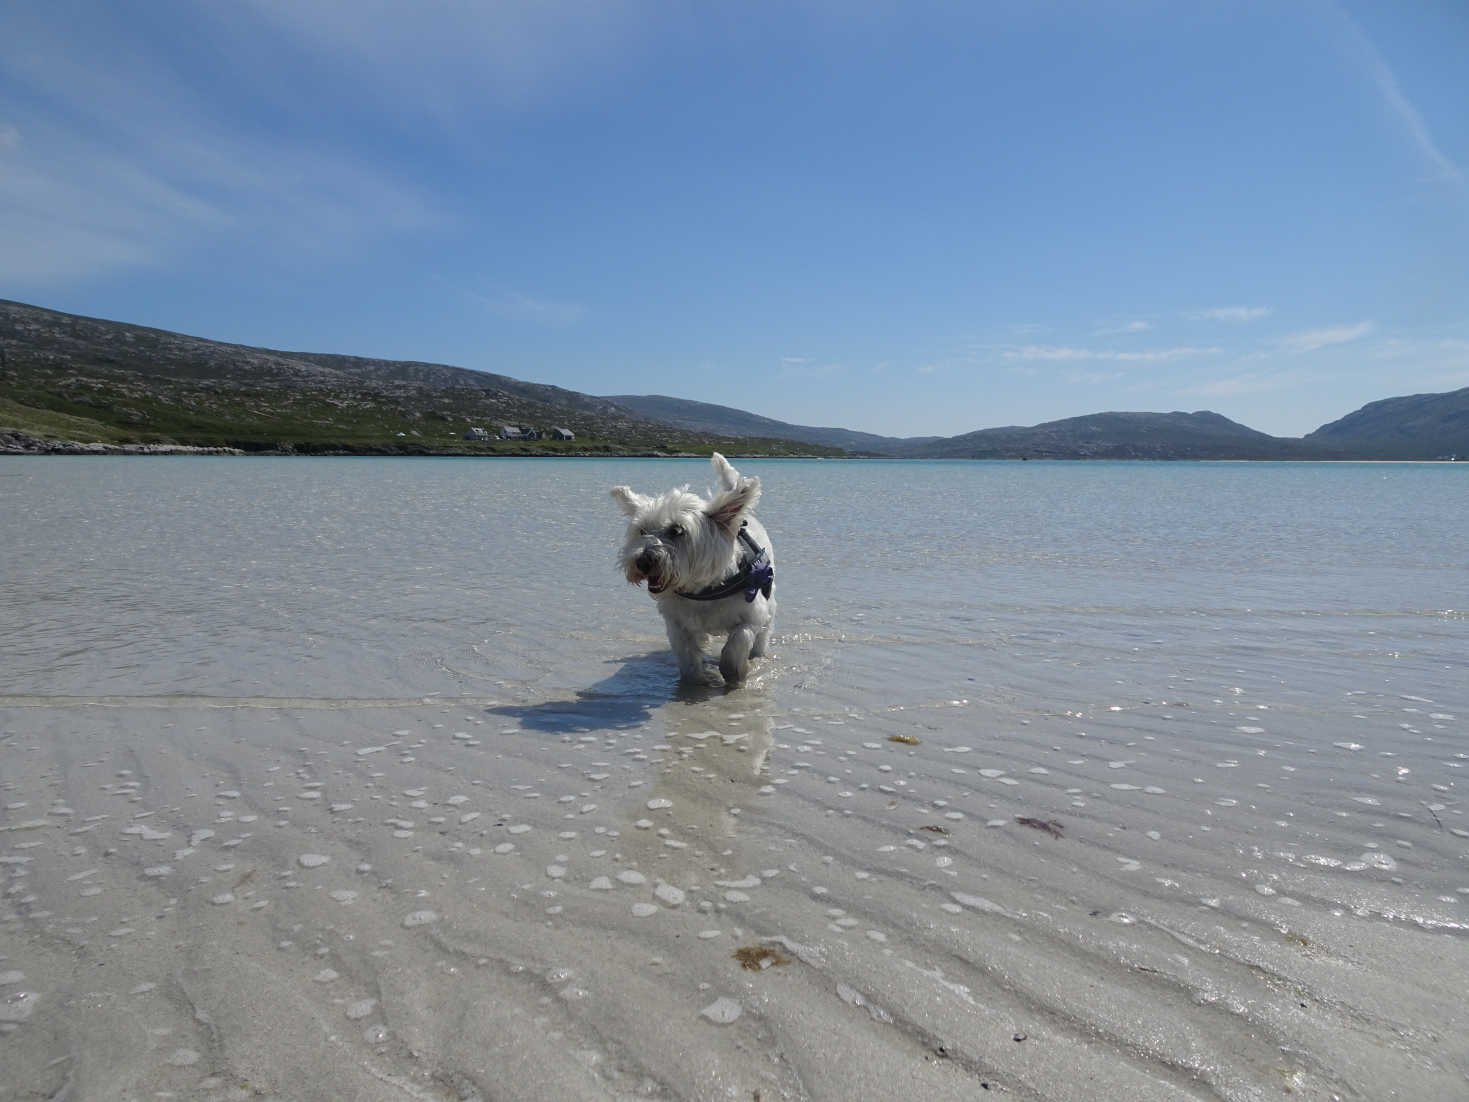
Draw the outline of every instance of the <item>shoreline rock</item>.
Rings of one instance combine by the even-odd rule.
[[[238,448],[165,444],[111,444],[62,440],[47,440],[17,432],[0,432],[0,454],[39,455],[224,455],[237,456],[246,454]]]

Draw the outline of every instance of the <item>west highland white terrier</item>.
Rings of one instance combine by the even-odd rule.
[[[741,476],[720,453],[711,455],[720,490],[706,501],[683,485],[652,498],[623,485],[610,492],[631,520],[618,563],[630,584],[645,582],[664,619],[669,641],[685,680],[704,677],[703,646],[710,635],[726,635],[718,666],[727,685],[740,684],[748,675],[751,659],[766,654],[776,605],[773,595],[773,549],[765,529],[751,513],[762,492],[759,478]]]

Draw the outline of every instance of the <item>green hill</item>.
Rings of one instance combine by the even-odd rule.
[[[785,441],[694,432],[657,422],[606,400],[559,388],[454,366],[258,348],[74,315],[0,299],[0,428],[18,449],[28,440],[141,445],[172,444],[274,452],[361,454],[601,454],[706,453],[716,447],[743,454],[837,454],[837,450]],[[504,426],[538,430],[541,439],[493,440]],[[470,429],[482,429],[491,439],[465,440]],[[573,440],[550,439],[553,429],[565,429]]]

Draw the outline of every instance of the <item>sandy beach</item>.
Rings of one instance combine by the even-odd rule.
[[[1222,798],[1201,787],[1184,841],[1172,793],[1214,762],[1179,760],[1177,747],[1139,748],[1142,726],[1167,726],[1165,703],[1078,737],[1058,715],[1004,749],[969,747],[938,734],[909,714],[770,716],[752,693],[685,702],[638,726],[593,730],[561,701],[508,708],[493,701],[112,701],[96,705],[3,701],[4,1096],[99,1098],[974,1098],[976,1090],[1021,1098],[1462,1098],[1465,940],[1448,904],[1405,911],[1394,849],[1365,841],[1340,857],[1300,852],[1289,883],[1248,871],[1261,836],[1201,867],[1195,846]],[[1417,845],[1464,846],[1425,814],[1397,828]],[[1249,792],[1251,734],[1235,725],[1230,791]],[[1037,782],[1065,786],[1072,811],[1031,818]],[[1127,811],[1086,807],[1118,792],[1139,796]],[[1338,870],[1353,860],[1359,888],[1346,898]],[[1338,905],[1335,914],[1299,902],[1305,892]],[[1048,752],[1047,740],[1068,735],[1073,751]]]

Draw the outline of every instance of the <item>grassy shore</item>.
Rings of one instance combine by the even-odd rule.
[[[840,455],[840,450],[791,441],[703,435],[628,416],[555,408],[507,394],[469,388],[425,388],[408,385],[363,387],[234,386],[214,381],[141,376],[130,372],[79,372],[35,364],[13,365],[0,375],[0,434],[9,434],[8,451],[56,451],[63,441],[85,445],[226,448],[246,453],[507,456],[706,454],[714,448],[751,456]],[[535,427],[542,439],[466,439],[469,428],[481,428],[494,437],[503,424]],[[547,439],[551,427],[565,427],[575,435],[573,440]]]

